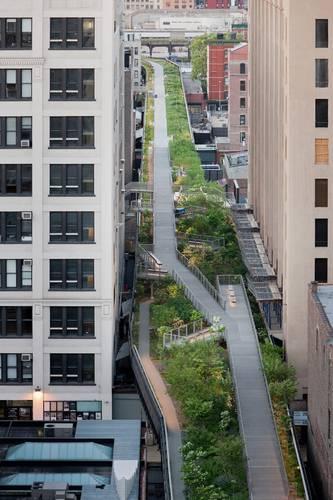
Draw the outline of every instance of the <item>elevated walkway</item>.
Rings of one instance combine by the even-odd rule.
[[[187,295],[200,310],[205,312],[206,319],[211,322],[218,318],[222,319],[226,329],[229,356],[236,393],[240,428],[245,446],[249,491],[252,500],[279,500],[286,499],[288,494],[288,485],[271,408],[269,395],[265,383],[255,329],[251,323],[251,314],[247,307],[246,299],[243,292],[238,288],[236,289],[237,301],[236,307],[227,306],[226,312],[196,276],[178,260],[176,253],[175,227],[172,184],[169,156],[163,68],[159,64],[153,63],[155,74],[155,92],[158,96],[155,100],[155,120],[154,175],[154,253],[177,281],[182,283]],[[178,451],[170,442],[170,456],[178,456]],[[180,467],[177,469],[175,461],[173,474],[181,475]],[[177,490],[175,485],[174,498],[183,498]]]

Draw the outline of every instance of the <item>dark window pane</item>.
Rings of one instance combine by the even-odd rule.
[[[78,383],[79,365],[79,359],[78,355],[74,354],[67,354],[66,357],[66,378],[68,383]]]
[[[63,34],[62,32],[63,22],[62,18],[51,18],[50,21],[50,47],[53,48],[61,48],[63,43]]]
[[[60,307],[51,307],[50,310],[50,331],[51,335],[59,335],[63,333],[63,321],[62,308]]]
[[[76,212],[67,212],[66,215],[66,240],[69,241],[78,241],[79,239],[78,215],[78,213]]]
[[[94,194],[94,167],[91,165],[83,165],[82,168],[82,193],[85,194]]]
[[[11,336],[16,336],[17,334],[17,312],[15,307],[7,307],[6,310],[6,335]]]
[[[83,354],[82,357],[82,382],[94,382],[94,355],[92,354]]]
[[[51,97],[52,99],[61,98],[63,95],[63,71],[60,69],[51,69],[50,72],[50,91]]]
[[[30,18],[23,18],[21,21],[21,43],[22,47],[27,48],[32,48],[32,19]]]
[[[66,310],[67,319],[66,330],[67,335],[77,335],[78,333],[79,321],[79,308],[77,307],[67,307]]]
[[[82,310],[82,335],[85,336],[94,336],[94,308],[92,307],[83,307]]]
[[[82,260],[82,288],[89,289],[93,289],[94,287],[94,261],[90,259],[84,259],[86,260]]]
[[[328,127],[328,99],[316,99],[315,104],[315,112],[316,116],[315,119],[316,123],[316,127]]]
[[[78,69],[67,69],[66,72],[66,93],[68,98],[79,97],[80,79],[80,74]]]
[[[32,336],[32,307],[22,307],[22,335],[25,336]]]
[[[94,99],[94,70],[92,69],[83,69],[82,72],[82,97],[86,99]]]
[[[18,214],[15,212],[7,212],[5,216],[6,220],[6,230],[5,237],[6,241],[16,241],[18,238],[18,232],[17,228],[18,222]]]
[[[58,194],[62,192],[63,188],[63,180],[62,175],[63,169],[62,165],[50,165],[50,194]]]
[[[66,146],[69,147],[73,146],[78,144],[80,139],[79,122],[79,118],[77,117],[67,117],[66,124]]]
[[[92,147],[94,146],[94,117],[82,117],[82,144],[83,146]]]
[[[63,122],[61,117],[50,117],[50,146],[54,147],[63,145],[63,130],[62,126]]]
[[[94,213],[92,212],[83,212],[82,215],[82,237],[83,241],[94,241]]]
[[[69,48],[74,48],[78,47],[79,39],[79,19],[77,18],[67,18],[66,21],[66,47]]]
[[[315,219],[315,246],[318,247],[327,247],[328,243],[328,219]]]
[[[246,67],[245,63],[240,63],[240,74],[245,74],[246,72]]]
[[[51,212],[50,215],[50,241],[61,241],[63,236],[62,217],[62,213],[60,212]]]
[[[21,126],[21,140],[28,140],[30,141],[30,145],[31,147],[32,135],[32,118],[30,117],[22,117]]]
[[[328,180],[326,179],[315,179],[315,207],[327,207],[328,205]]]
[[[63,358],[62,354],[50,354],[50,381],[53,382],[62,382],[63,380]]]
[[[59,259],[53,259],[51,260],[50,261],[50,288],[53,289],[62,288],[63,281],[62,270],[62,261]]]
[[[66,261],[66,288],[78,288],[78,275],[79,261],[75,259],[69,259],[67,260]]]
[[[66,193],[70,194],[74,194],[78,193],[79,187],[79,169],[78,165],[69,165],[65,168],[67,169],[66,174]]]
[[[6,193],[9,194],[15,194],[17,191],[17,170],[16,166],[7,166],[6,169]]]
[[[316,77],[316,87],[328,87],[328,77],[329,79],[328,72],[328,59],[316,59],[315,63]]]
[[[32,192],[32,167],[30,166],[22,165],[21,170],[21,192],[25,194],[31,194]]]
[[[316,19],[316,48],[328,48],[328,19]]]
[[[17,19],[11,18],[12,19],[8,19],[10,18],[6,19],[6,31],[5,42],[6,48],[10,48],[10,49],[18,47],[17,46]]]
[[[327,266],[328,262],[326,258],[316,258],[315,261],[315,281],[321,282],[323,283],[327,283]]]

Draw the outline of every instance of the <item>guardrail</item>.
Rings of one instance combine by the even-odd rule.
[[[182,241],[186,240],[190,243],[195,244],[206,244],[216,248],[221,248],[219,247],[225,246],[225,239],[222,237],[217,237],[205,235],[187,234],[188,233],[177,232],[177,239],[182,240]]]
[[[177,250],[176,251],[177,257],[179,261],[193,273],[206,289],[221,307],[225,310],[226,306],[226,302],[223,298],[219,292],[209,281],[199,269],[195,265],[191,264],[187,258]]]
[[[166,500],[174,500],[172,484],[169,447],[168,442],[168,436],[166,424],[161,408],[140,359],[140,357],[136,347],[131,343],[130,355],[133,372],[139,389],[156,434],[159,438],[164,484],[164,492]]]
[[[281,472],[286,490],[287,492],[289,488],[289,483],[284,465],[284,461],[282,452],[277,428],[274,413],[272,402],[270,394],[269,387],[265,372],[264,372],[262,355],[259,343],[256,327],[254,322],[251,308],[247,294],[245,285],[243,277],[240,275],[218,275],[217,279],[219,283],[226,284],[240,285],[242,289],[251,324],[254,333],[256,345],[262,369],[263,376],[273,421],[273,423],[277,438],[279,447],[279,451],[281,459],[282,468]],[[237,393],[237,385],[235,384],[236,395]],[[232,365],[232,360],[230,355],[230,362]]]

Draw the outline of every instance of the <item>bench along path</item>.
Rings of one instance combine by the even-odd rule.
[[[169,156],[163,67],[159,64],[153,63],[155,75],[155,97],[154,150],[154,253],[172,275],[182,283],[196,306],[208,312],[210,316],[220,317],[227,330],[228,349],[237,398],[239,423],[245,446],[250,497],[256,500],[275,500],[286,499],[288,495],[288,486],[268,395],[262,370],[256,335],[241,287],[235,287],[237,302],[224,311],[190,270],[179,262],[176,253],[175,224],[171,170]],[[178,452],[170,447],[171,461],[172,455]],[[174,490],[174,498],[179,499],[178,492]],[[174,477],[181,472],[173,469]]]

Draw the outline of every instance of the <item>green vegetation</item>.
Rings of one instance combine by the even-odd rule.
[[[166,100],[167,114],[168,134],[171,139],[169,143],[170,155],[174,170],[178,171],[182,169],[186,172],[186,176],[177,180],[190,185],[199,185],[205,182],[200,160],[192,142],[188,122],[183,92],[179,70],[177,66],[162,60],[159,64],[163,65],[165,77]]]
[[[146,98],[146,110],[144,128],[143,160],[142,163],[142,180],[145,182],[149,181],[150,174],[151,152],[151,147],[153,142],[154,136],[154,99],[152,94],[154,83],[154,75],[152,66],[146,60],[143,65],[145,69],[146,73],[146,85],[147,89]]]
[[[214,500],[229,499],[246,500],[248,496],[243,453],[243,445],[239,436],[232,381],[229,367],[227,361],[227,353],[213,341],[201,341],[203,342],[188,343],[169,349],[165,354],[164,376],[170,385],[172,395],[179,403],[186,429],[186,443],[182,449],[184,463],[183,467],[184,479],[186,487],[186,497],[190,500]]]
[[[201,36],[194,38],[191,44],[191,51],[192,73],[192,78],[195,79],[206,80],[207,76],[207,47],[210,41],[213,41],[217,39],[217,34],[206,34]]]

